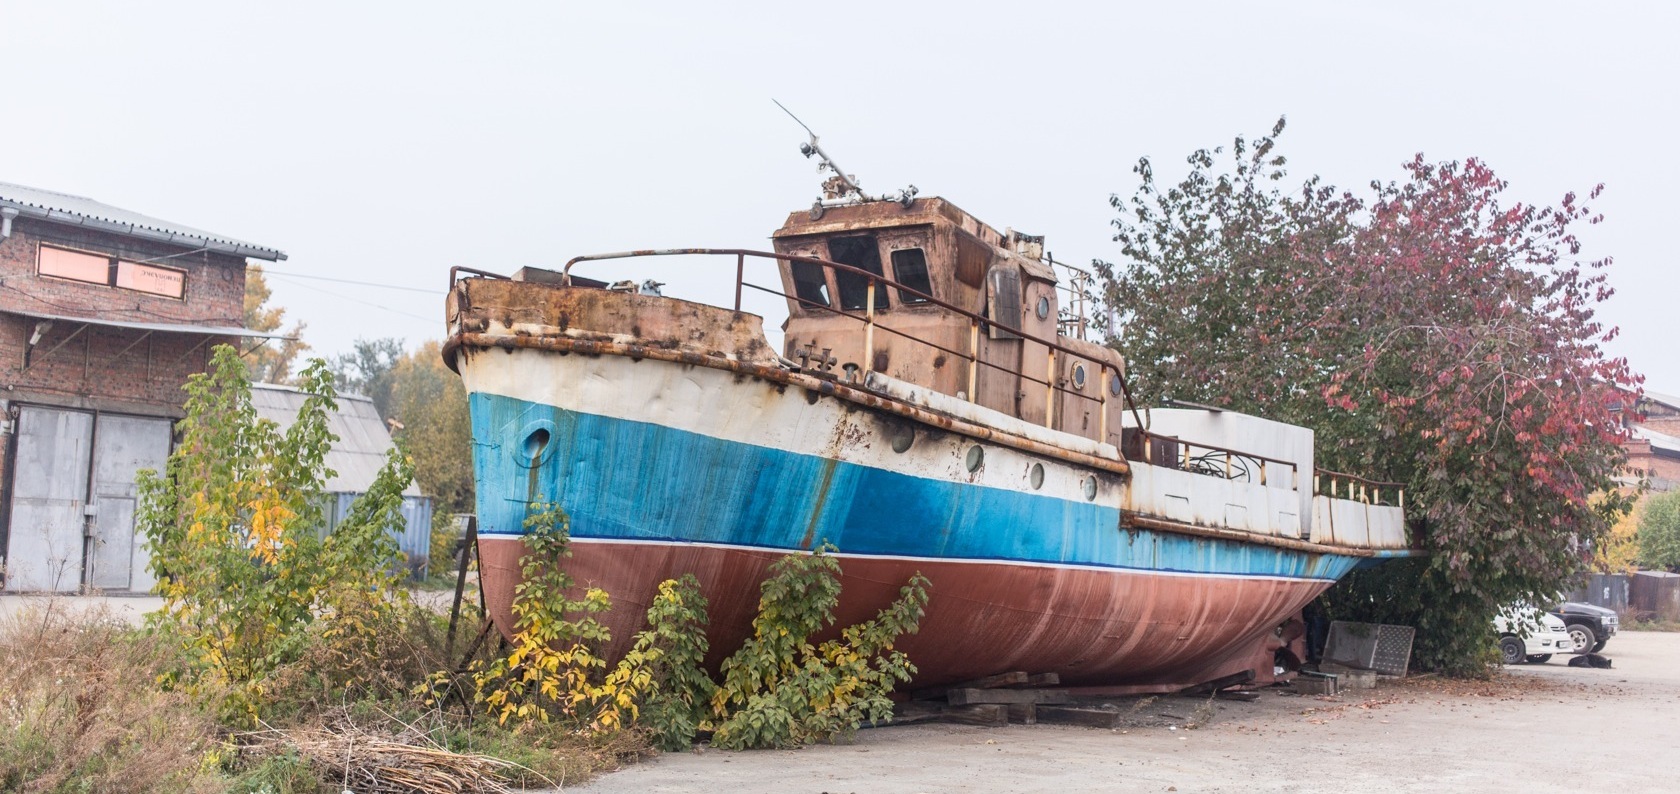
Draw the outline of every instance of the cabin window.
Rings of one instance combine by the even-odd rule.
[[[853,267],[880,276],[884,276],[877,243],[873,236],[831,238],[828,242],[831,261]],[[843,309],[854,310],[864,309],[867,299],[869,279],[861,274],[836,270],[836,279],[840,302]],[[887,291],[878,282],[875,297],[875,308],[879,309],[888,307]]]
[[[794,261],[791,264],[791,273],[795,288],[796,297],[802,301],[821,306],[829,306],[831,302],[829,296],[824,267],[810,262]]]
[[[932,290],[924,251],[920,248],[896,250],[891,253],[894,280],[905,287],[931,296]],[[920,296],[908,293],[901,289],[899,293],[899,302],[903,305],[928,303],[927,299]]]

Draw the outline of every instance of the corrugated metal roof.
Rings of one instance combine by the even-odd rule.
[[[159,332],[182,333],[273,339],[295,339],[283,333],[262,332],[238,327],[123,321],[99,318],[79,317],[6,309],[0,309],[7,313],[41,320],[112,327]]]
[[[280,250],[185,226],[116,207],[85,197],[8,183],[0,182],[0,207],[10,206],[18,209],[21,216],[154,240],[238,256],[274,261],[286,260],[286,254]]]
[[[337,438],[327,456],[326,465],[336,473],[326,483],[326,491],[334,493],[363,493],[374,482],[388,452],[394,445],[385,424],[380,418],[371,400],[355,395],[342,395],[337,398],[338,410],[328,414],[328,428]],[[274,421],[283,429],[293,424],[308,395],[292,387],[272,384],[253,384],[252,395],[253,406],[260,417]],[[404,492],[404,496],[423,496],[417,485],[411,484]]]
[[[1680,438],[1662,433],[1639,425],[1634,425],[1629,429],[1632,435],[1650,442],[1653,448],[1676,452],[1680,452]]]
[[[1664,405],[1671,408],[1680,409],[1680,397],[1675,396],[1648,390],[1643,391],[1644,398]]]

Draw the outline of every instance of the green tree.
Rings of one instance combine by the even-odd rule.
[[[1481,161],[1430,163],[1420,156],[1406,164],[1402,181],[1374,184],[1364,199],[1313,178],[1291,185],[1277,146],[1282,120],[1268,136],[1236,140],[1224,165],[1224,148],[1190,155],[1190,174],[1176,184],[1159,184],[1147,158],[1136,167],[1142,182],[1131,198],[1113,197],[1122,262],[1097,264],[1106,281],[1106,300],[1123,320],[1115,345],[1128,357],[1145,403],[1167,396],[1269,416],[1315,428],[1319,466],[1408,484],[1407,511],[1426,558],[1354,573],[1331,595],[1338,616],[1414,625],[1420,630],[1413,658],[1423,665],[1469,674],[1484,669],[1486,625],[1500,605],[1534,593],[1552,592],[1582,565],[1578,548],[1599,544],[1629,501],[1615,489],[1621,454],[1616,389],[1637,393],[1639,379],[1601,347],[1616,332],[1595,320],[1594,308],[1611,294],[1604,270],[1610,260],[1581,261],[1576,226],[1600,220],[1573,193],[1551,208],[1506,201],[1505,184]]]
[[[270,340],[247,352],[244,356],[251,378],[256,381],[272,383],[285,383],[290,378],[292,369],[298,356],[310,347],[300,339],[305,326],[300,320],[287,333],[290,339]],[[243,304],[243,326],[251,331],[274,332],[282,327],[286,309],[267,305],[272,293],[267,284],[265,274],[261,266],[253,265],[246,268]]]
[[[473,506],[472,439],[467,397],[462,380],[444,365],[438,342],[428,342],[416,350],[397,359],[386,376],[389,410],[386,418],[395,420],[399,427],[397,434],[403,440],[414,460],[416,479],[424,492],[436,499],[438,512],[472,512]]]
[[[363,395],[372,400],[381,418],[388,419],[391,415],[391,371],[404,356],[402,340],[394,338],[360,339],[353,342],[353,351],[333,357],[330,365],[334,375],[336,387],[341,391]]]
[[[1672,570],[1680,567],[1680,492],[1667,492],[1651,496],[1643,505],[1638,523],[1637,539],[1639,562],[1648,567]]]
[[[136,525],[151,547],[150,567],[165,603],[149,620],[179,639],[191,662],[183,677],[189,688],[206,693],[226,692],[229,712],[255,719],[263,703],[263,691],[271,675],[300,656],[314,623],[354,614],[360,627],[402,602],[396,542],[388,527],[402,520],[399,501],[413,474],[405,456],[395,449],[367,492],[356,500],[345,520],[323,539],[322,488],[329,474],[324,461],[333,439],[326,416],[335,406],[333,389],[323,361],[314,360],[300,373],[299,386],[307,396],[296,422],[282,432],[274,422],[256,416],[247,371],[234,348],[223,345],[214,349],[211,370],[188,380],[185,418],[178,424],[181,440],[162,473],[141,471]],[[367,645],[369,638],[351,624],[328,629],[337,640]]]

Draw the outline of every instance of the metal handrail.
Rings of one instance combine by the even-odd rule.
[[[746,286],[866,322],[866,339],[871,339],[874,326],[874,291],[878,284],[895,288],[902,294],[914,295],[924,302],[957,314],[969,320],[971,327],[971,352],[967,354],[948,351],[967,359],[971,363],[969,401],[975,401],[974,375],[978,367],[984,365],[1027,378],[1056,392],[1078,394],[1054,385],[1052,373],[1047,381],[979,360],[977,335],[980,325],[985,324],[1046,347],[1053,351],[1083,359],[1090,358],[1087,354],[959,307],[881,275],[852,266],[812,257],[744,249],[680,248],[676,249],[647,249],[578,256],[568,260],[562,271],[562,283],[570,284],[570,270],[579,262],[654,256],[697,255],[721,255],[737,257],[736,299],[734,309],[740,312],[742,288]],[[825,306],[758,285],[744,282],[744,261],[748,256],[782,261],[809,263],[840,272],[852,273],[867,279],[868,285],[864,313],[861,317],[831,306]],[[1130,410],[1138,424],[1142,423],[1123,371],[1098,361],[1100,370],[1097,402],[1106,405],[1106,390],[1101,382],[1110,370],[1114,371],[1120,385],[1125,407]],[[1055,410],[1053,402],[1047,401],[1046,424],[1053,427]],[[938,346],[886,326],[882,328],[919,343]],[[1100,433],[1106,434],[1106,410],[1101,415]],[[1054,372],[1055,357],[1053,352],[1047,364],[1050,373]],[[865,354],[872,357],[871,348]]]
[[[1405,483],[1381,481],[1374,480],[1355,475],[1320,468],[1315,470],[1314,479],[1314,494],[1322,494],[1321,478],[1329,481],[1329,494],[1323,494],[1333,498],[1344,498],[1371,504],[1383,505],[1382,496],[1385,489],[1395,492],[1396,506],[1404,509]],[[1347,481],[1346,496],[1341,495],[1339,486],[1342,481]]]
[[[563,284],[571,284],[570,269],[579,262],[654,256],[693,255],[734,255],[737,259],[735,311],[741,311],[742,288],[747,287],[866,323],[866,356],[873,358],[874,305],[877,282],[969,319],[971,328],[971,352],[965,354],[881,324],[880,328],[900,337],[970,361],[970,402],[975,401],[974,379],[978,367],[985,366],[1047,386],[1054,393],[1069,394],[1107,406],[1107,391],[1103,379],[1114,368],[1125,402],[1144,440],[1145,461],[1150,460],[1151,438],[1183,445],[1187,463],[1189,446],[1223,454],[1226,479],[1233,479],[1234,464],[1243,459],[1259,461],[1261,485],[1267,484],[1267,462],[1291,467],[1291,490],[1299,490],[1296,462],[1160,434],[1145,429],[1123,371],[1099,362],[1098,399],[1054,385],[1053,380],[1044,380],[978,358],[978,330],[983,323],[1059,352],[1084,359],[1089,356],[1063,345],[982,316],[880,275],[849,265],[811,257],[743,249],[684,248],[680,249],[648,249],[578,256],[567,261],[561,272]],[[832,270],[854,273],[868,280],[863,316],[744,281],[744,263],[747,256],[783,261],[812,263]],[[1320,490],[1320,476],[1329,476],[1333,498],[1340,480],[1349,480],[1348,497],[1380,503],[1382,489],[1395,489],[1399,506],[1404,507],[1404,483],[1383,482],[1317,468],[1313,484],[1315,494]],[[465,266],[454,266],[449,273],[452,287],[461,272],[504,280],[509,277]],[[1046,424],[1053,426],[1054,404],[1047,400]],[[1107,412],[1101,411],[1099,433],[1106,438]],[[1054,378],[1054,354],[1049,359],[1049,377]],[[1356,497],[1354,484],[1361,486]]]
[[[1299,465],[1293,461],[1185,439],[1138,428],[1137,429],[1143,439],[1143,462],[1153,463],[1153,440],[1175,443],[1182,448],[1175,463],[1182,470],[1191,471],[1191,461],[1205,456],[1190,456],[1190,448],[1204,449],[1223,456],[1224,478],[1230,480],[1240,479],[1236,476],[1235,466],[1246,460],[1259,461],[1260,485],[1269,485],[1266,465],[1270,462],[1291,468],[1290,490],[1299,490],[1298,477]],[[1242,474],[1245,478],[1248,473],[1245,467]]]

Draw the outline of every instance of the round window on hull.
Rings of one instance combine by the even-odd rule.
[[[965,463],[967,470],[971,473],[977,472],[982,466],[984,462],[984,449],[979,445],[973,445],[968,450],[966,456]]]

